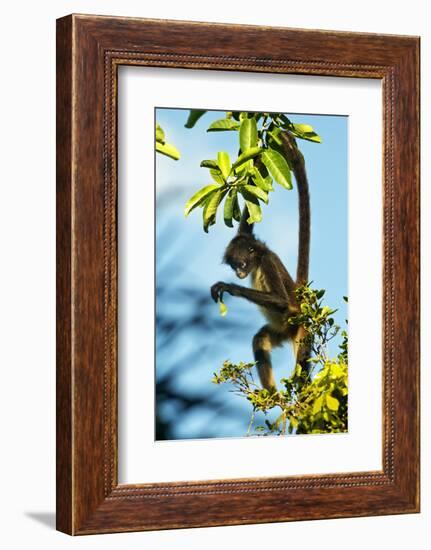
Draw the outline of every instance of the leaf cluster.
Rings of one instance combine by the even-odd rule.
[[[290,378],[283,380],[285,389],[282,393],[285,393],[288,399],[293,399],[296,403],[295,413],[290,415],[289,433],[328,433],[337,433],[347,431],[347,408],[348,382],[347,363],[337,360],[326,360],[321,365],[321,369],[310,382],[298,384],[296,371]]]
[[[298,363],[289,377],[281,380],[282,389],[278,391],[270,391],[263,389],[253,380],[253,363],[244,363],[234,364],[229,361],[225,361],[219,373],[214,374],[213,382],[217,384],[228,383],[232,385],[232,391],[248,400],[252,407],[249,434],[256,412],[262,412],[266,415],[274,409],[278,411],[276,420],[271,422],[267,417],[263,426],[257,426],[254,433],[258,435],[283,435],[287,433],[337,433],[347,431],[348,371],[348,338],[346,329],[342,331],[343,340],[340,346],[340,352],[336,358],[329,358],[326,344],[339,332],[340,327],[336,325],[332,316],[336,310],[331,309],[323,304],[324,290],[315,290],[308,284],[297,289],[297,297],[300,303],[300,313],[292,320],[292,324],[300,324],[307,328],[307,344],[311,346],[310,370],[305,373]]]
[[[224,223],[229,227],[233,227],[233,221],[239,222],[243,207],[247,210],[247,222],[250,224],[262,221],[262,203],[268,204],[270,192],[274,190],[273,181],[288,190],[292,189],[292,163],[280,137],[280,133],[289,133],[293,137],[320,143],[320,138],[309,125],[292,123],[284,114],[278,113],[246,112],[225,112],[225,117],[215,121],[207,128],[207,132],[238,132],[238,157],[232,160],[226,151],[218,151],[216,159],[203,160],[200,166],[209,170],[212,181],[198,190],[186,203],[184,211],[186,217],[197,207],[202,209],[204,231],[208,232],[209,227],[215,224],[218,209],[224,201],[223,213]],[[191,129],[206,111],[191,110],[185,126]],[[243,204],[241,207],[239,198]]]
[[[325,290],[316,290],[311,288],[310,283],[298,287],[295,291],[297,300],[300,305],[298,314],[290,317],[289,323],[296,326],[303,326],[307,331],[306,344],[310,345],[314,355],[318,358],[323,355],[326,360],[327,356],[327,346],[329,342],[336,337],[340,330],[333,317],[337,310],[324,305],[323,300],[325,294]]]

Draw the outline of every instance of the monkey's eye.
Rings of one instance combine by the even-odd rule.
[[[253,253],[254,252],[254,248],[253,247],[249,247],[248,249],[249,253]]]

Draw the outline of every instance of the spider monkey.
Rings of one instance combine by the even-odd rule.
[[[301,285],[308,282],[310,239],[310,205],[308,183],[303,156],[297,147],[295,139],[289,134],[284,132],[279,134],[282,140],[282,146],[296,179],[299,199],[299,235],[297,272],[295,281],[278,256],[253,234],[253,224],[248,224],[247,219],[249,215],[246,206],[242,214],[237,235],[229,242],[222,260],[234,270],[238,278],[243,279],[250,274],[253,288],[222,282],[218,282],[211,287],[211,295],[214,301],[222,300],[224,292],[247,299],[258,306],[268,321],[255,335],[252,342],[254,355],[260,380],[263,387],[271,391],[276,391],[276,385],[273,374],[271,359],[271,352],[274,347],[280,346],[287,341],[293,344],[295,358],[307,376],[310,347],[304,341],[307,332],[304,327],[290,324],[288,319],[298,314],[300,307],[294,291]]]

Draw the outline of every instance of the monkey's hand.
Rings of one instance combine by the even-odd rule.
[[[228,284],[223,282],[218,282],[211,286],[211,296],[213,300],[217,303],[219,301],[223,301],[223,296],[224,292],[225,292],[231,293],[231,285]]]

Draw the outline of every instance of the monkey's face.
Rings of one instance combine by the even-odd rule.
[[[224,262],[228,264],[235,272],[238,278],[243,279],[249,275],[249,273],[255,269],[257,260],[255,238],[241,235],[234,238],[227,247],[224,258]]]

